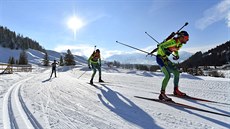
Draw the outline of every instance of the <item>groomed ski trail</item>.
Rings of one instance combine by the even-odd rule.
[[[14,84],[7,92],[4,97],[3,102],[3,125],[4,129],[19,129],[19,126],[17,121],[23,120],[24,124],[25,124],[26,128],[33,129],[31,128],[38,129],[42,129],[42,127],[36,119],[31,113],[24,102],[20,92],[23,83],[24,83],[32,78],[33,77],[29,77],[29,78],[22,80]],[[16,117],[15,112],[19,112],[19,116],[17,115]],[[14,105],[15,105],[15,107],[11,106]]]

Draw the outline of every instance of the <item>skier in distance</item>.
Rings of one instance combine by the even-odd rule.
[[[93,80],[95,75],[98,69],[99,73],[99,82],[104,82],[101,78],[101,62],[100,51],[98,48],[97,50],[93,52],[91,56],[89,57],[88,62],[88,66],[90,70],[92,65],[93,73],[91,77],[90,84],[93,84]]]

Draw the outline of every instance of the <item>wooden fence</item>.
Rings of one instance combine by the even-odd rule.
[[[0,70],[2,70],[2,73],[6,73],[21,72],[32,72],[32,65],[28,64],[30,65],[18,65],[12,64],[14,65],[10,64],[0,64]]]
[[[12,65],[8,64],[0,64],[0,69],[2,72],[0,73],[10,73],[8,74],[13,73]]]

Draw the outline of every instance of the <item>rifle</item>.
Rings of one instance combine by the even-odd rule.
[[[156,40],[150,35],[146,32],[145,33],[156,42],[158,43],[157,46],[157,48],[153,49],[150,53],[151,55],[158,50],[158,46],[162,43],[168,41],[166,40],[172,39],[175,35],[179,34],[179,33],[181,30],[182,29],[189,24],[188,23],[187,21],[179,30],[178,29],[176,33],[174,32],[171,33],[167,38],[163,40],[164,41],[160,43]]]

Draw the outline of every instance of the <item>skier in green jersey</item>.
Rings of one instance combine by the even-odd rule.
[[[93,84],[93,80],[97,70],[99,71],[99,82],[104,82],[101,78],[101,63],[100,50],[98,49],[94,52],[93,53],[89,58],[88,61],[88,66],[90,70],[92,65],[93,72],[90,82],[90,84]]]
[[[174,57],[173,58],[174,60],[178,60],[179,58],[178,50],[189,40],[189,35],[186,31],[182,31],[178,33],[178,36],[172,39],[170,39],[160,44],[158,47],[156,59],[157,62],[165,76],[162,82],[161,92],[159,96],[159,99],[165,101],[171,101],[172,99],[166,96],[165,92],[166,88],[167,85],[171,76],[171,73],[173,73],[174,77],[174,95],[181,96],[185,96],[186,94],[180,91],[178,88],[179,79],[180,73],[178,69],[175,64],[171,62],[168,58],[169,55],[173,54]]]

